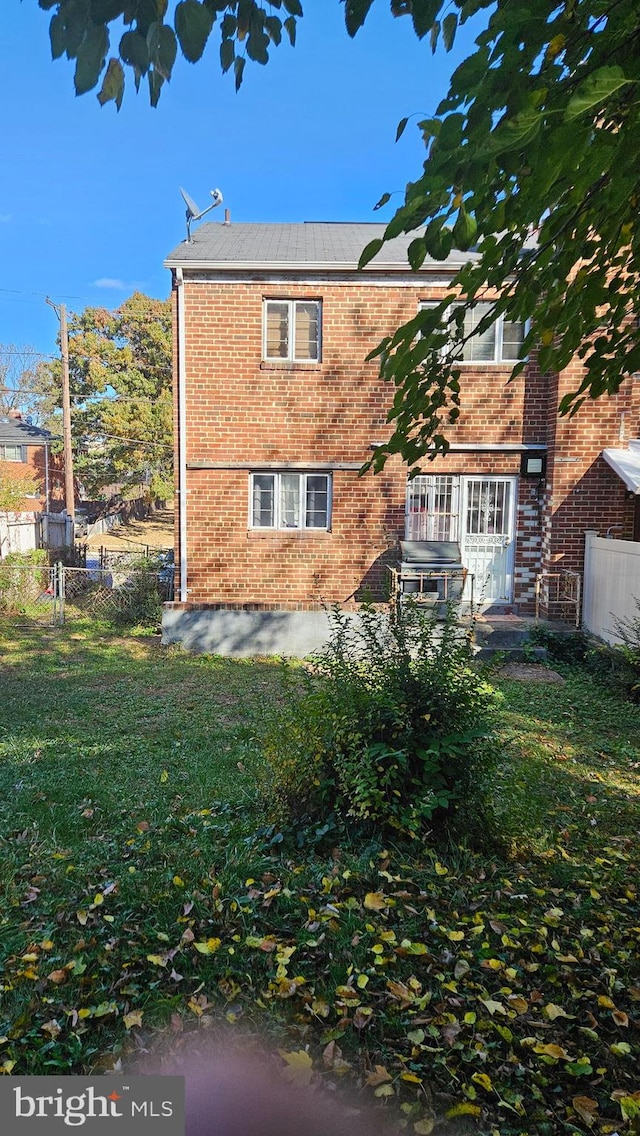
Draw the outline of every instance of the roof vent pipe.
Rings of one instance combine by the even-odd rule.
[[[230,211],[227,207],[225,210],[224,220],[224,224],[226,225],[230,225],[231,221],[231,215]]]

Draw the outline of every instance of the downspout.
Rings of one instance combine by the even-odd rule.
[[[48,439],[44,445],[45,451],[45,512],[48,516],[49,510],[49,450]]]
[[[179,516],[180,574],[180,602],[186,603],[188,594],[187,583],[187,533],[186,444],[186,394],[185,353],[185,317],[184,284],[182,268],[178,266],[175,271],[176,275],[178,323],[177,352],[178,414],[178,476],[179,482],[178,505]]]

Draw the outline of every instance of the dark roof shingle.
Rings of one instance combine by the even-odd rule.
[[[222,268],[243,267],[307,266],[355,269],[362,251],[373,238],[384,236],[386,223],[316,222],[286,223],[231,223],[209,222],[193,230],[191,243],[184,241],[171,252],[165,262],[166,267],[197,265]],[[407,258],[408,246],[417,234],[413,232],[388,241],[371,263],[373,268],[395,267],[409,269]],[[423,266],[452,268],[473,257],[474,254],[454,252],[443,263],[427,257]]]
[[[24,420],[0,416],[0,445],[44,445],[51,437],[50,432],[41,429],[28,423]]]

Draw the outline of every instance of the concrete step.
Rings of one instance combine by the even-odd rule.
[[[533,619],[523,619],[513,616],[509,616],[489,618],[481,616],[475,620],[473,637],[476,659],[489,660],[498,655],[504,655],[509,661],[518,662],[523,661],[540,662],[547,659],[546,648],[535,645],[531,642],[530,634],[535,624]]]

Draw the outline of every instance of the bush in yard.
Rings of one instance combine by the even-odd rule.
[[[471,799],[487,754],[490,720],[500,696],[471,668],[472,652],[470,637],[450,608],[443,622],[416,604],[407,604],[399,612],[363,607],[357,620],[334,608],[330,640],[305,674],[289,669],[287,694],[265,733],[264,750],[270,774],[269,790],[280,822],[306,820],[323,827],[334,814],[351,824],[363,823],[414,838],[446,812]]]
[[[38,549],[27,552],[10,552],[0,563],[0,611],[4,613],[14,613],[22,611],[30,603],[35,602],[49,583],[48,556],[45,550]]]

